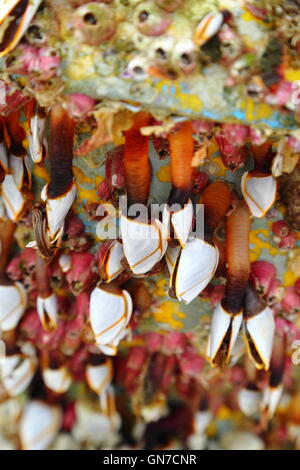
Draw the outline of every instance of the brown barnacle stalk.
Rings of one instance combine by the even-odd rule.
[[[233,199],[233,195],[230,189],[226,183],[221,181],[215,181],[204,190],[202,198],[202,202],[204,205],[204,230],[205,240],[212,245],[214,245],[218,248],[219,256],[218,275],[222,274],[226,272],[226,257],[225,248],[223,244],[216,235],[216,232],[221,222],[231,207]]]
[[[151,167],[148,152],[148,137],[142,135],[141,129],[151,123],[151,116],[147,113],[141,112],[136,114],[131,128],[125,132],[125,140],[124,161],[125,183],[127,194],[129,208],[134,208],[133,204],[140,204],[137,211],[139,214],[137,218],[129,212],[128,216],[122,212],[120,223],[124,252],[126,258],[130,269],[135,275],[144,274],[150,271],[161,259],[164,254],[167,247],[164,226],[158,219],[153,218],[150,222],[146,206],[148,199],[150,189],[151,177]]]
[[[141,128],[150,124],[151,118],[149,114],[144,112],[140,112],[135,116],[133,124],[131,128],[125,132],[125,147],[124,158],[125,182],[128,200],[129,205],[137,203],[147,204],[150,189],[151,175],[151,167],[148,154],[148,137],[141,135]]]
[[[63,232],[65,219],[74,200],[76,193],[76,189],[73,177],[72,165],[73,157],[73,142],[75,127],[75,122],[68,114],[62,105],[58,104],[53,106],[50,115],[50,136],[49,149],[50,171],[50,181],[42,190],[41,197],[44,202],[43,206],[38,206],[33,209],[32,216],[33,225],[36,238],[36,244],[42,256],[46,259],[51,259],[54,255],[59,245]]]
[[[43,327],[46,331],[50,331],[54,330],[57,326],[58,309],[57,306],[57,298],[50,285],[50,272],[49,265],[37,250],[36,255],[36,261],[35,274],[38,293],[36,304],[37,309],[39,317]]]
[[[291,225],[295,230],[300,230],[300,165],[299,162],[291,174],[284,174],[280,179],[280,194],[281,200],[286,208],[285,217],[286,219]]]
[[[249,249],[250,214],[246,205],[241,201],[235,201],[233,209],[227,217],[226,230],[227,278],[225,290],[225,296],[215,309],[213,315],[208,348],[208,355],[213,366],[218,365],[222,366],[229,362],[231,352],[236,340],[242,321],[242,304],[250,272]]]
[[[268,307],[258,295],[254,287],[250,283],[247,287],[244,304],[244,310],[243,314],[244,318],[244,330],[246,343],[249,356],[257,368],[266,370],[269,368],[272,350],[275,327],[274,317],[272,309]]]
[[[0,301],[1,305],[0,314],[0,329],[2,338],[6,343],[7,350],[14,347],[16,338],[15,333],[17,325],[25,310],[27,301],[27,297],[26,292],[23,286],[20,282],[13,282],[9,280],[6,274],[6,268],[8,261],[16,227],[15,223],[9,219],[0,220]]]
[[[193,128],[191,123],[186,121],[178,127],[179,128],[170,133],[168,137],[170,151],[172,187],[168,202],[170,205],[174,203],[178,203],[183,206],[188,200],[191,194],[193,186],[193,171],[192,162],[194,145],[193,138]]]

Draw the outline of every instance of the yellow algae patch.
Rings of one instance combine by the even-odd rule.
[[[225,176],[227,170],[223,163],[221,159],[221,157],[217,156],[219,157],[214,157],[208,167],[208,171],[213,173],[214,176]],[[210,167],[211,164],[211,169]]]
[[[82,183],[86,183],[91,184],[95,182],[94,178],[91,178],[87,176],[86,175],[81,168],[74,166],[73,167],[73,171],[75,179],[79,181],[78,182]]]
[[[254,16],[250,11],[246,10],[245,10],[241,17],[243,21],[248,22],[253,21],[265,27],[266,29],[268,26],[268,24],[262,20]]]
[[[99,202],[99,197],[96,192],[96,188],[92,189],[93,190],[83,188],[78,185],[77,186],[77,192],[79,200],[87,200],[90,202]]]
[[[37,165],[35,165],[34,170],[34,175],[39,178],[45,180],[46,184],[47,183],[51,180],[50,179],[49,175],[45,167],[41,167]]]
[[[143,346],[144,346],[144,339],[141,337],[133,337],[132,339],[128,340],[123,340],[121,343],[122,346],[125,347]]]
[[[217,418],[221,420],[226,420],[231,418],[233,414],[232,410],[231,410],[227,407],[224,405],[220,407],[217,414]]]
[[[261,229],[257,230],[251,230],[249,240],[251,245],[255,245],[250,247],[250,261],[252,262],[258,259],[263,249],[267,249],[269,252],[271,256],[275,256],[279,253],[277,248],[272,246],[270,242],[262,240],[259,236],[260,235],[264,235],[267,239],[268,237],[270,232],[266,229]]]
[[[274,111],[270,106],[264,103],[254,103],[254,101],[249,98],[246,98],[241,100],[240,104],[241,110],[245,110],[246,118],[247,121],[252,121],[258,119],[266,119],[272,116],[272,115]]]
[[[67,75],[69,79],[74,80],[83,80],[95,76],[94,61],[93,57],[90,55],[86,55],[79,57],[71,62],[67,70]]]
[[[284,274],[283,285],[285,286],[289,286],[294,284],[298,278],[297,274],[294,271],[290,270],[286,270]]]
[[[208,157],[209,157],[213,156],[216,152],[219,152],[219,147],[215,138],[214,136],[209,143],[207,150],[208,150]]]
[[[174,95],[177,99],[182,107],[189,110],[189,111],[197,113],[201,111],[203,105],[201,99],[196,95],[191,95],[187,93],[183,93],[181,90],[180,83],[174,83],[170,80],[162,80],[156,85],[156,89],[159,93],[161,92],[165,94]],[[173,92],[174,89],[174,94]]]
[[[186,315],[180,311],[180,307],[177,303],[169,301],[165,301],[155,310],[154,315],[154,320],[159,323],[165,323],[169,325],[173,329],[180,329],[184,326],[183,322],[177,319],[184,319]]]
[[[166,288],[169,283],[168,279],[162,278],[155,283],[155,289],[154,294],[161,297],[165,297],[166,293]]]
[[[284,76],[285,80],[292,82],[299,80],[300,80],[300,71],[299,69],[287,68],[284,72]]]
[[[167,166],[162,166],[157,173],[157,177],[160,182],[170,182],[171,180],[171,169],[170,165],[165,165]]]

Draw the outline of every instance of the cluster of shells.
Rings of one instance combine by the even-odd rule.
[[[300,260],[296,248],[300,221],[299,161],[300,141],[297,130],[274,133],[269,129],[238,123],[222,123],[171,114],[164,119],[137,103],[118,103],[113,109],[86,93],[64,93],[64,41],[76,47],[98,48],[106,64],[114,63],[114,47],[120,54],[119,73],[127,80],[168,79],[190,76],[196,77],[203,65],[216,61],[229,70],[227,87],[244,84],[249,95],[297,117],[299,110],[292,85],[281,76],[283,56],[297,49],[297,28],[287,30],[281,16],[294,13],[275,1],[265,8],[255,2],[245,2],[249,12],[261,20],[273,18],[280,36],[269,36],[265,49],[255,62],[238,32],[233,14],[213,1],[202,1],[197,8],[192,0],[114,1],[5,0],[0,6],[0,99],[0,249],[0,327],[1,331],[0,394],[0,427],[3,432],[1,447],[30,449],[97,447],[182,447],[186,448],[281,447],[280,436],[290,447],[300,448],[299,392],[292,384],[293,365],[299,364]],[[140,333],[139,323],[157,301],[147,281],[159,274],[167,280],[169,297],[187,305],[199,297],[208,299],[214,309],[201,341],[190,332],[173,331]],[[74,153],[85,154],[113,140],[121,143],[105,154],[105,178],[98,188],[99,203],[86,203],[87,218],[98,223],[98,238],[90,234],[74,209],[77,187],[73,172]],[[260,260],[250,263],[249,238],[253,219],[270,218],[273,243],[279,250],[288,250],[296,281],[288,287],[281,286],[274,264]],[[147,205],[153,176],[149,155],[149,144],[154,146],[157,159],[169,159],[172,188],[162,212],[154,215]],[[244,431],[210,439],[210,427],[225,408],[246,415]],[[212,179],[209,170],[211,142],[217,143],[223,166],[230,172],[242,171],[240,183]],[[196,233],[197,203],[204,204],[203,237]],[[187,12],[195,18],[180,38],[172,34],[172,26],[190,21]],[[116,235],[103,241],[107,219],[119,228]],[[47,176],[47,182],[41,191],[35,187],[37,171]],[[278,407],[280,412],[274,433],[265,432]],[[126,398],[114,390],[117,383],[130,399],[130,412]],[[285,204],[284,219],[276,207]],[[124,207],[119,204],[124,195],[128,197]],[[137,218],[137,207],[146,209]],[[177,400],[168,400],[171,389]],[[74,140],[79,146],[75,153]]]

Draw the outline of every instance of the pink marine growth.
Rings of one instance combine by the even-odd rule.
[[[225,167],[232,171],[234,171],[241,167],[243,167],[248,156],[248,152],[245,146],[237,147],[231,143],[233,142],[229,140],[223,135],[219,134],[216,137],[217,144],[218,144],[222,161]]]
[[[121,375],[121,380],[125,387],[129,390],[135,389],[136,384],[136,380],[142,371],[144,366],[147,362],[148,354],[146,350],[143,347],[135,346],[130,349],[127,357],[125,360],[125,366],[123,370],[119,371],[120,377]]]
[[[208,175],[205,172],[201,171],[196,171],[194,176],[193,187],[193,194],[199,194],[203,192],[209,181]]]
[[[282,220],[278,220],[272,224],[272,231],[277,237],[282,238],[286,237],[290,232],[290,227],[288,223],[286,221]]]
[[[12,258],[8,264],[7,269],[6,267],[6,272],[8,276],[11,280],[16,281],[21,280],[22,278],[23,273],[21,267],[21,254],[18,254]]]
[[[77,295],[86,290],[94,286],[97,281],[98,276],[95,271],[95,261],[94,257],[91,253],[87,252],[83,253],[75,253],[71,252],[71,268],[66,275],[66,279],[73,294]]]
[[[284,289],[284,294],[281,303],[282,308],[285,312],[295,314],[293,313],[298,313],[300,310],[300,297],[294,284],[293,286],[289,286]]]
[[[254,286],[259,294],[263,296],[268,294],[270,288],[272,284],[276,278],[276,269],[273,264],[269,262],[261,260],[251,263],[251,267],[250,278]]]
[[[53,54],[53,49],[46,47],[38,48],[28,45],[23,45],[22,62],[22,71],[31,74],[38,74],[44,80],[50,79],[51,77],[55,75],[60,65],[60,61],[59,57]]]
[[[236,147],[240,147],[244,145],[247,141],[249,136],[249,127],[246,126],[241,124],[231,124],[223,123],[221,126],[221,132],[224,138],[234,146]]]
[[[161,350],[164,340],[163,336],[161,334],[154,332],[149,332],[144,335],[145,345],[145,346],[149,352],[153,353]]]
[[[291,249],[295,247],[297,242],[297,234],[294,232],[290,232],[288,235],[281,239],[278,245],[279,245],[279,248],[286,249]]]
[[[195,350],[192,347],[188,346],[185,350],[182,355],[180,355],[178,359],[179,361],[179,366],[182,373],[186,378],[199,378],[200,374],[205,363],[205,359],[197,354]]]
[[[105,200],[111,198],[114,203],[117,203],[119,196],[123,194],[125,185],[124,162],[124,146],[118,146],[112,150],[107,153],[105,172],[106,176],[105,185],[103,181],[98,189],[98,196]],[[107,187],[110,192],[110,197],[108,196],[107,191]]]
[[[67,104],[67,108],[69,112],[74,118],[81,119],[86,117],[93,109],[95,105],[96,101],[92,98],[86,95],[78,93],[73,93],[68,95]]]
[[[84,230],[84,224],[80,218],[75,215],[75,214],[71,213],[67,218],[65,224],[65,235],[67,235],[68,239],[73,238],[75,238],[81,235]]]
[[[172,331],[168,333],[168,334],[164,336],[164,339],[162,349],[163,352],[168,355],[176,354],[180,354],[184,351],[187,342],[186,335],[183,333],[175,331]]]

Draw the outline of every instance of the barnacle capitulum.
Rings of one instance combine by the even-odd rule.
[[[40,255],[38,251],[36,254],[36,276],[38,288],[38,294],[36,302],[36,305],[39,317],[43,327],[46,331],[51,331],[57,327],[58,308],[57,303],[57,298],[50,285],[49,269],[44,259]]]
[[[187,304],[191,302],[196,297],[201,293],[213,277],[217,268],[219,259],[219,254],[218,249],[201,239],[194,237],[190,237],[177,256],[177,260],[173,266],[170,279],[170,288],[172,292],[177,298]]]
[[[56,436],[61,425],[62,416],[60,408],[55,405],[51,405],[45,402],[38,400],[31,400],[25,406],[24,411],[20,421],[19,435],[21,443],[22,450],[43,450],[47,449]]]
[[[278,405],[283,392],[284,387],[282,381],[284,373],[285,365],[285,358],[287,343],[287,339],[285,331],[276,331],[274,338],[274,341],[270,366],[269,382],[264,390],[262,403],[261,406],[262,413],[265,414],[268,420],[272,419],[273,416],[276,411]]]
[[[208,343],[207,354],[211,361],[212,365],[223,365],[229,362],[231,353],[238,336],[239,331],[242,324],[242,304],[250,272],[249,249],[250,214],[246,205],[241,201],[235,201],[233,210],[227,215],[226,234],[227,270],[227,278],[225,290],[225,296],[220,304],[218,304],[213,314],[210,336]]]
[[[253,172],[244,172],[241,182],[241,188],[243,196],[250,210],[252,215],[259,218],[263,217],[270,208],[271,208],[275,201],[277,192],[277,184],[275,179],[270,173],[269,175]]]
[[[201,47],[204,44],[218,32],[224,20],[223,14],[217,11],[215,12],[211,12],[204,16],[204,17],[200,22],[197,27],[194,36],[194,41],[196,45]]]
[[[30,100],[24,107],[24,112],[26,116],[28,125],[28,129],[27,138],[29,145],[29,152],[33,162],[38,164],[43,162],[46,159],[48,147],[47,140],[45,135],[46,131],[46,124],[47,122],[45,110],[38,105],[34,100]]]
[[[122,265],[122,261],[124,258],[124,253],[123,246],[118,240],[114,240],[108,247],[100,248],[98,255],[98,264],[100,275],[103,280],[108,283],[114,279],[124,270],[124,266]]]
[[[254,288],[250,285],[248,285],[245,296],[244,315],[244,329],[245,339],[247,346],[248,353],[258,369],[264,368],[263,369],[268,370],[269,368],[272,351],[275,328],[274,314],[271,308],[265,305],[259,298]]]
[[[63,365],[56,367],[51,367],[50,363],[47,368],[46,366],[42,371],[42,375],[45,386],[50,390],[51,390],[57,394],[61,394],[66,392],[69,388],[72,382],[72,378],[70,373],[68,370],[67,366]]]
[[[0,6],[0,28],[1,32],[0,53],[0,57],[4,56],[10,52],[18,43],[26,31],[31,21],[40,5],[42,0],[7,0]]]
[[[113,366],[112,362],[110,358],[102,358],[104,357],[94,355],[91,359],[91,363],[88,364],[86,368],[86,380],[90,388],[99,395],[100,395],[106,391],[111,383],[113,376]]]
[[[116,285],[111,283],[105,286],[101,286],[97,287],[92,291],[90,299],[90,321],[95,337],[96,346],[106,355],[115,355],[117,351],[117,347],[120,341],[126,333],[126,328],[130,320],[132,309],[132,301],[130,295],[126,290],[122,290]],[[103,308],[105,308],[105,315],[103,315]]]
[[[237,398],[239,406],[242,412],[247,416],[253,416],[259,412],[262,399],[262,394],[261,390],[257,389],[255,385],[250,383],[247,387],[239,390]]]
[[[0,320],[0,327],[3,332],[13,330],[17,325],[22,316],[25,311],[27,303],[27,295],[23,285],[19,282],[12,283],[7,277],[5,271],[14,234],[17,225],[8,219],[0,222],[1,251],[0,254],[0,297],[1,301]]]
[[[36,370],[37,364],[37,359],[34,355],[30,356],[26,355],[21,352],[16,352],[12,354],[8,354],[1,358],[0,372],[0,376],[3,384],[10,397],[16,396],[24,392],[27,388],[33,378]]]

